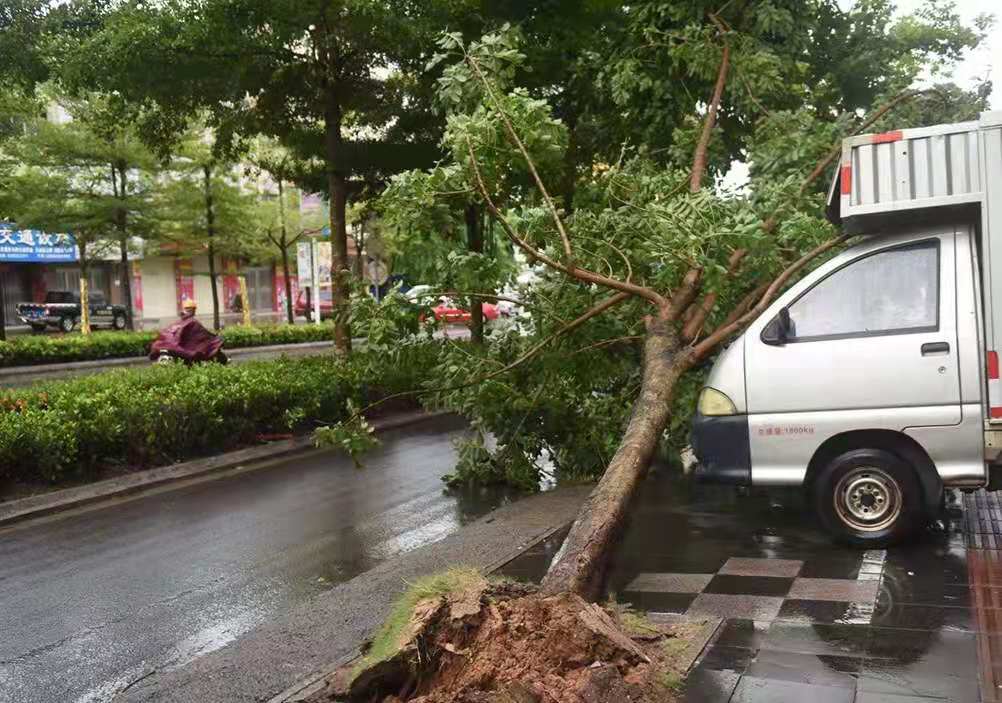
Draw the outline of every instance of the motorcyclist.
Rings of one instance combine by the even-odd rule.
[[[196,319],[197,305],[193,299],[185,299],[182,304],[182,312],[179,320],[160,331],[158,338],[151,345],[150,358],[158,363],[179,359],[189,364],[205,361],[213,361],[224,364],[228,361],[221,349],[223,342],[218,336],[207,329]]]
[[[182,303],[182,312],[180,318],[182,320],[192,318],[196,315],[197,309],[197,302],[189,298],[186,298]]]

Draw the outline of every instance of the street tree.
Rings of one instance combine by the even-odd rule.
[[[94,137],[94,160],[103,160],[107,166],[111,196],[115,202],[113,217],[119,256],[119,283],[126,312],[126,326],[134,330],[134,314],[129,260],[130,248],[135,237],[150,237],[155,219],[152,209],[160,163],[135,132],[136,113],[117,96],[92,94],[69,102],[71,117]]]
[[[435,124],[411,118],[421,110],[416,75],[430,36],[438,32],[448,14],[465,4],[416,2],[374,3],[363,0],[212,0],[208,3],[177,0],[154,4],[132,0],[108,6],[92,34],[65,48],[63,77],[72,83],[119,91],[128,101],[156,106],[156,118],[148,121],[146,133],[152,140],[168,142],[193,113],[205,110],[220,139],[261,134],[277,137],[306,157],[319,156],[330,203],[330,227],[335,272],[336,348],[345,353],[351,349],[346,310],[349,295],[346,208],[354,176],[394,172],[431,162],[434,150],[424,136]]]
[[[255,212],[253,225],[255,233],[242,247],[249,257],[255,259],[274,259],[277,255],[284,277],[286,316],[289,324],[294,324],[295,318],[293,305],[291,256],[295,256],[298,243],[306,236],[319,234],[323,228],[321,209],[304,212],[302,206],[302,192],[293,184],[304,181],[304,173],[310,170],[309,164],[297,159],[292,152],[275,141],[259,137],[252,148],[248,157],[252,174],[259,179],[259,201]],[[261,186],[268,191],[261,193]]]
[[[206,275],[209,279],[212,302],[213,327],[221,329],[221,311],[225,302],[220,299],[218,260],[220,256],[239,257],[254,235],[255,197],[239,183],[242,176],[235,162],[219,156],[214,133],[203,125],[196,122],[175,147],[173,157],[165,168],[166,175],[158,203],[161,237],[189,255],[205,253],[208,270],[196,274]]]
[[[133,319],[129,258],[135,236],[149,236],[155,220],[152,213],[158,166],[156,159],[131,130],[128,111],[112,96],[93,94],[75,98],[57,95],[49,88],[27,103],[40,111],[41,105],[56,106],[69,122],[53,124],[35,114],[19,114],[16,135],[9,136],[4,152],[10,180],[7,196],[10,209],[23,226],[72,233],[78,242],[84,287],[90,264],[89,256],[107,256],[112,242],[116,244],[120,262],[120,284],[124,296],[127,326],[132,327]],[[60,192],[70,200],[46,204],[45,197],[57,198]],[[83,330],[88,330],[85,305],[81,323]]]
[[[99,140],[79,122],[57,125],[44,120],[36,120],[21,138],[6,145],[5,154],[17,164],[5,181],[7,192],[7,212],[23,229],[42,230],[40,234],[53,244],[74,242],[77,248],[80,268],[79,294],[81,307],[80,328],[84,335],[90,334],[88,281],[92,263],[103,258],[115,249],[114,225],[118,211],[122,204],[110,187],[108,161],[94,156],[104,152]]]

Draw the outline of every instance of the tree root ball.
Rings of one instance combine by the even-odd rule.
[[[459,590],[423,599],[414,604],[408,623],[399,629],[393,650],[377,662],[369,658],[340,670],[311,702],[348,701],[355,703],[586,703],[614,702],[661,703],[677,699],[676,691],[692,658],[688,654],[690,638],[703,624],[660,625],[619,606],[592,604],[571,593],[545,597],[530,586],[510,582],[491,584],[478,576]]]

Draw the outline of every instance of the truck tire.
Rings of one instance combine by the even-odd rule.
[[[924,514],[921,487],[913,468],[894,453],[880,449],[856,449],[837,456],[821,469],[812,485],[812,501],[823,526],[840,541],[869,548],[878,548],[902,541],[911,536],[924,522]]]
[[[126,319],[124,314],[120,313],[116,313],[113,318],[113,324],[112,322],[113,329],[121,331],[125,329],[126,325]]]
[[[73,331],[73,330],[76,325],[75,319],[69,316],[65,316],[60,319],[59,326],[61,331],[65,333],[69,333]]]
[[[42,324],[31,324],[32,334],[44,334],[46,331],[46,325]]]

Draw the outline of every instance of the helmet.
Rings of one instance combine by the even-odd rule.
[[[197,302],[191,299],[185,299],[182,304],[182,310],[195,310],[197,307]]]

